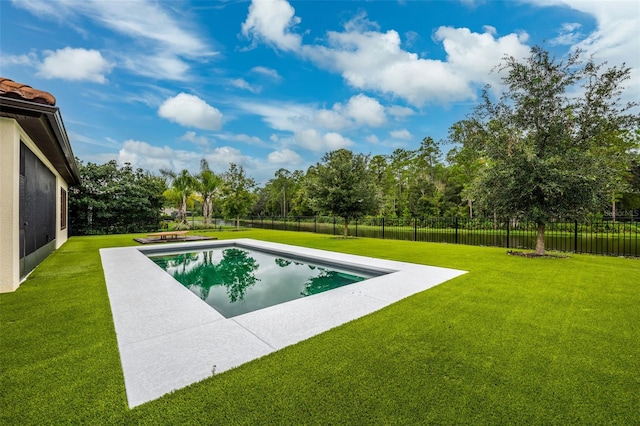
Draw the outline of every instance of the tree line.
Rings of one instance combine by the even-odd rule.
[[[91,229],[106,232],[148,231],[157,228],[162,207],[175,207],[178,219],[186,226],[187,210],[200,212],[206,225],[214,216],[237,220],[244,216],[289,216],[334,215],[344,218],[345,236],[350,222],[364,215],[377,215],[391,218],[500,216],[514,219],[526,218],[538,224],[537,253],[544,254],[544,233],[546,224],[553,219],[581,219],[590,214],[604,213],[616,216],[618,212],[640,210],[640,116],[637,103],[622,101],[623,83],[630,78],[630,69],[624,65],[605,68],[606,64],[597,64],[577,50],[565,59],[558,59],[537,45],[524,60],[506,56],[497,68],[502,72],[503,92],[497,97],[490,85],[484,88],[479,104],[466,118],[452,125],[446,140],[436,142],[432,137],[425,137],[416,149],[397,149],[388,155],[369,155],[342,149],[326,153],[319,162],[304,171],[281,169],[266,184],[258,186],[241,165],[231,164],[226,172],[213,172],[204,158],[198,171],[183,170],[178,173],[166,170],[154,174],[125,165],[120,169],[114,161],[101,166],[90,163],[79,167],[83,184],[70,190],[70,223],[76,234]],[[441,151],[445,145],[455,147],[446,153]]]

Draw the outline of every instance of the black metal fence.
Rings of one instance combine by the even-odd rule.
[[[527,249],[535,249],[537,233],[537,224],[529,221],[486,218],[416,218],[408,219],[398,218],[368,217],[349,223],[348,236],[428,242],[434,242]],[[547,250],[620,256],[640,257],[640,219],[632,217],[619,217],[615,220],[609,219],[600,219],[583,222],[573,221],[554,221],[546,225],[545,246]],[[245,227],[280,230],[313,232],[332,235],[343,235],[343,218],[314,216],[316,217],[252,217],[241,220],[241,225]]]

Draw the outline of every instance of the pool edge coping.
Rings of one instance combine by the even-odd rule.
[[[301,341],[376,311],[400,300],[466,273],[466,271],[417,264],[243,238],[237,239],[151,245],[100,249],[100,253],[117,337],[129,406],[134,407],[175,390]],[[320,259],[324,262],[376,270],[387,274],[306,298],[298,299],[227,319],[205,303],[156,265],[146,255],[230,245],[278,253],[308,260]],[[161,292],[160,306],[151,305],[148,295],[149,288]],[[178,365],[174,360],[185,356],[193,363],[189,367]]]

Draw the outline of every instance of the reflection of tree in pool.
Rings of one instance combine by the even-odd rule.
[[[277,258],[274,260],[277,265],[284,268],[293,264],[297,266],[303,266],[306,264],[299,262],[297,262],[292,260],[280,258]],[[311,270],[315,270],[315,266],[311,265],[307,265]]]
[[[235,302],[238,300],[243,300],[245,294],[248,288],[254,285],[259,279],[253,274],[259,265],[246,251],[234,248],[223,250],[223,258],[219,264],[216,272],[222,277],[222,284],[227,287],[227,293],[231,302]]]
[[[281,258],[277,258],[276,257],[275,262],[279,267],[283,267],[283,268],[288,266],[291,265],[292,261],[290,260],[285,259]]]
[[[199,257],[198,253],[180,253],[182,254],[174,255],[166,258],[159,258],[159,262],[160,266],[164,269],[173,268],[177,268],[182,267],[182,272],[186,273],[187,266],[189,266],[192,262],[197,261]],[[158,260],[155,261],[158,262]]]
[[[340,272],[327,270],[321,268],[317,268],[320,272],[318,276],[309,278],[308,280],[304,285],[304,290],[300,293],[304,296],[308,296],[319,293],[356,282],[363,280],[362,278],[345,274]]]
[[[212,287],[222,285],[226,287],[228,297],[231,302],[242,301],[248,288],[254,285],[258,280],[253,273],[259,266],[255,259],[248,255],[246,251],[234,248],[229,248],[222,251],[223,259],[217,264],[213,264],[213,251],[203,252],[203,262],[188,271],[178,271],[174,273],[174,278],[192,290],[196,289],[201,299],[206,300]]]
[[[200,297],[204,300],[208,296],[209,288],[207,284],[207,278],[210,273],[215,270],[215,266],[212,261],[212,251],[206,251],[202,253],[191,253],[177,255],[174,260],[169,261],[172,267],[176,267],[183,266],[172,273],[174,278],[187,287],[191,289],[195,288],[199,290]],[[187,270],[186,266],[192,262],[201,259],[202,254],[202,262]],[[182,260],[187,260],[181,264]]]

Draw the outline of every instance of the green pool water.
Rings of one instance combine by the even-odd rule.
[[[264,252],[236,247],[226,247],[156,256],[149,256],[154,262],[175,278],[179,282],[227,318],[330,290],[380,275],[369,272],[350,270],[346,268],[316,264]]]

